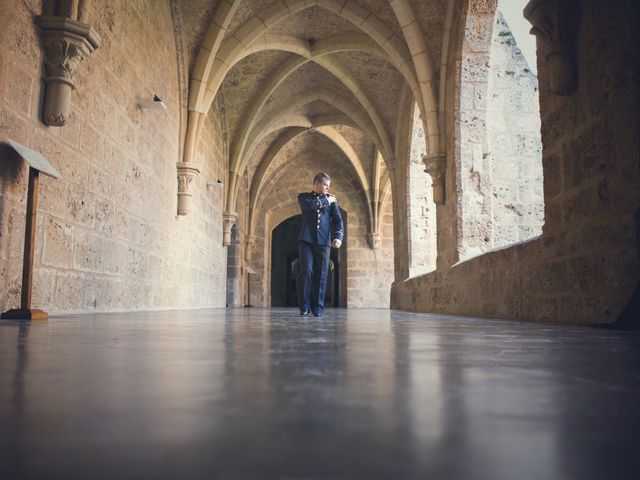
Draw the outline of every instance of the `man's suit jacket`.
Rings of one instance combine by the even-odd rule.
[[[333,226],[333,239],[343,240],[344,233],[343,222],[336,202],[329,203],[327,196],[312,192],[306,193],[307,192],[298,194],[298,201],[301,209],[303,220],[303,225],[298,240],[321,246],[330,246],[332,239],[331,231]]]

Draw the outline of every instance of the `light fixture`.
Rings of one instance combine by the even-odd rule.
[[[146,98],[139,98],[137,101],[138,106],[143,109],[161,109],[166,110],[166,105],[158,95],[154,95],[154,97],[150,99]]]

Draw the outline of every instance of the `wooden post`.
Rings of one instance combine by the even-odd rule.
[[[29,165],[29,177],[27,195],[27,207],[25,227],[25,234],[21,302],[20,308],[7,311],[0,315],[1,319],[48,319],[48,314],[41,310],[31,308],[31,302],[35,245],[36,216],[38,204],[39,177],[40,173],[56,179],[61,177],[56,170],[40,153],[10,139],[5,139],[3,143],[10,148]]]
[[[251,275],[249,271],[247,271],[247,302],[244,307],[246,308],[249,307],[253,307],[253,305],[251,305],[250,288],[251,279]]]
[[[23,269],[21,299],[21,308],[9,310],[0,316],[4,319],[47,319],[49,315],[45,312],[37,309],[31,310],[31,304],[33,269],[35,246],[36,217],[38,202],[39,170],[29,167],[29,180],[27,196],[27,208],[25,230]]]
[[[244,307],[253,307],[253,305],[251,305],[251,295],[250,288],[251,280],[251,276],[255,274],[255,272],[250,266],[246,265],[244,266],[247,276],[247,302]]]
[[[29,177],[25,235],[21,299],[21,310],[30,310],[31,306],[33,267],[35,239],[35,225],[38,200],[39,172],[31,167],[29,170]]]

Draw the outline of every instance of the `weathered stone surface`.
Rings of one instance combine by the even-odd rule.
[[[221,43],[215,43],[214,16],[230,10],[229,3],[212,0],[161,2],[117,2],[94,0],[89,20],[104,41],[77,72],[71,110],[64,128],[46,128],[41,120],[43,52],[34,17],[54,13],[50,2],[3,2],[0,29],[0,139],[10,138],[41,151],[62,174],[62,180],[42,179],[36,242],[34,299],[48,312],[202,307],[245,304],[248,266],[257,271],[251,278],[252,303],[267,305],[271,288],[270,264],[272,228],[297,212],[295,197],[316,171],[329,169],[347,217],[347,296],[349,306],[389,306],[389,284],[395,275],[391,305],[407,309],[556,321],[596,322],[613,321],[638,281],[637,217],[640,190],[637,67],[630,65],[639,40],[631,0],[622,0],[615,10],[602,2],[581,2],[577,55],[578,91],[571,97],[552,96],[551,66],[540,60],[540,88],[517,48],[508,26],[496,12],[497,0],[453,2],[452,25],[445,25],[448,0],[394,2],[365,0],[298,2],[294,13],[278,1],[241,2]],[[1,164],[0,175],[0,309],[15,305],[19,298],[27,168]],[[178,219],[176,164],[183,161],[190,92],[205,97],[195,101],[202,120],[188,165],[200,172],[190,183],[191,212]],[[223,210],[237,213],[230,248],[223,248]],[[435,207],[429,182],[443,172],[446,202]],[[136,100],[158,94],[167,110],[140,110]],[[209,70],[219,81],[213,99],[208,77],[199,91],[193,75]],[[423,159],[438,158],[439,168],[426,173]],[[544,60],[552,49],[539,41],[538,56]],[[264,172],[260,165],[268,154],[275,160]],[[393,188],[380,193],[388,175]],[[410,115],[416,102],[423,116]],[[447,37],[448,58],[440,58]],[[260,196],[253,196],[261,173]],[[330,125],[331,135],[317,134]],[[378,166],[377,153],[387,155]],[[303,94],[311,100],[296,104]]]
[[[631,28],[622,15],[604,15],[600,4],[581,2],[584,7],[578,59],[580,87],[573,97],[563,98],[550,95],[544,65],[540,69],[540,79],[545,211],[543,234],[536,240],[471,259],[452,268],[441,267],[434,273],[403,282],[395,282],[392,291],[392,306],[414,310],[468,313],[542,321],[588,323],[613,322],[629,299],[638,281],[637,219],[634,214],[640,204],[637,193],[638,165],[638,118],[628,113],[629,106],[638,104],[637,83],[631,88],[630,66],[622,67],[619,62],[633,48]],[[523,139],[516,143],[516,151],[540,151],[537,143]],[[518,225],[518,234],[530,238],[537,233],[531,225]],[[439,228],[439,245],[452,241],[451,230]],[[609,30],[617,28],[616,41],[598,46]],[[533,201],[528,207],[539,205],[531,211],[534,218],[540,216],[540,202]],[[616,88],[610,82],[612,69],[620,72]],[[626,168],[625,178],[616,174],[620,168]],[[517,212],[524,206],[520,203],[512,203]],[[529,166],[522,166],[520,174],[530,171]],[[508,97],[510,101],[517,97],[512,91]],[[531,110],[528,99],[527,106],[519,112]],[[621,118],[625,118],[626,126],[618,124]],[[456,240],[466,240],[463,223],[463,235]],[[538,55],[546,54],[544,46]]]
[[[265,189],[260,209],[256,213],[256,243],[249,264],[257,274],[251,276],[251,304],[256,305],[270,305],[271,291],[271,230],[288,218],[299,213],[297,193],[311,190],[311,181],[318,167],[313,158],[318,148],[323,151],[322,168],[332,177],[331,190],[337,197],[340,207],[345,211],[346,233],[344,244],[341,248],[342,258],[346,258],[347,280],[346,304],[350,307],[372,306],[388,307],[389,289],[392,279],[393,241],[391,233],[391,223],[385,222],[381,225],[381,247],[374,251],[367,243],[367,222],[366,205],[357,189],[353,169],[344,167],[346,160],[335,146],[325,141],[318,135],[306,135],[296,139],[290,147],[295,151],[303,151],[297,154],[295,164],[291,166],[286,150],[278,155],[267,173],[269,184]],[[386,210],[391,209],[391,201],[386,204]],[[310,150],[304,148],[312,145],[317,147]],[[263,218],[267,219],[265,223],[258,222]],[[269,239],[268,243],[264,242],[265,237]]]
[[[469,12],[473,14],[486,15],[493,15],[497,8],[498,4],[498,0],[469,0]]]
[[[436,206],[433,200],[433,178],[425,172],[425,165],[422,158],[426,153],[426,141],[423,127],[419,114],[419,109],[415,107],[413,116],[411,144],[409,156],[408,177],[408,198],[409,210],[408,214],[409,236],[409,275],[414,276],[423,274],[435,270],[437,253],[436,240]]]
[[[68,269],[73,267],[74,232],[74,228],[71,224],[60,221],[50,216],[45,223],[45,231],[42,263],[47,266]]]
[[[27,117],[30,115],[32,100],[32,88],[33,80],[29,74],[17,68],[11,66],[9,67],[13,72],[13,74],[7,77],[7,84],[5,96],[7,102],[20,113]]]
[[[0,140],[10,138],[40,151],[61,173],[61,180],[41,179],[34,279],[34,306],[52,313],[70,311],[152,309],[181,305],[184,309],[224,305],[224,274],[218,275],[226,261],[221,241],[216,242],[214,217],[222,210],[222,195],[211,195],[201,182],[195,195],[202,204],[201,212],[183,223],[175,219],[175,167],[179,150],[179,111],[174,103],[178,88],[175,45],[169,5],[120,3],[95,0],[90,20],[101,36],[104,44],[83,62],[77,76],[72,109],[65,128],[46,128],[41,124],[37,108],[40,96],[42,54],[34,17],[43,13],[40,5],[3,1],[0,34]],[[0,311],[19,303],[26,182],[25,174],[1,171],[2,186],[0,212],[4,212],[0,230],[2,256],[0,266],[5,271],[0,280]],[[203,168],[208,177],[222,178],[223,141],[216,116],[213,124],[205,126]],[[140,111],[135,98],[159,93],[170,108],[165,112]],[[177,269],[180,245],[199,243],[196,258]],[[172,259],[162,263],[162,272],[150,271],[150,256]]]
[[[537,80],[527,65],[508,26],[499,12],[495,15],[478,12],[471,6],[464,36],[469,41],[462,44],[460,124],[461,171],[469,174],[458,177],[459,189],[458,259],[463,260],[488,251],[532,238],[540,234],[543,221],[542,192],[542,172]],[[527,228],[517,228],[514,223],[527,224]]]

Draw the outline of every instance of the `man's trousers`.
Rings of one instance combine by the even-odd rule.
[[[299,261],[299,272],[297,276],[297,283],[298,305],[301,311],[312,310],[314,314],[323,312],[324,308],[324,301],[327,282],[330,253],[330,247],[314,245],[304,241],[298,241]]]

